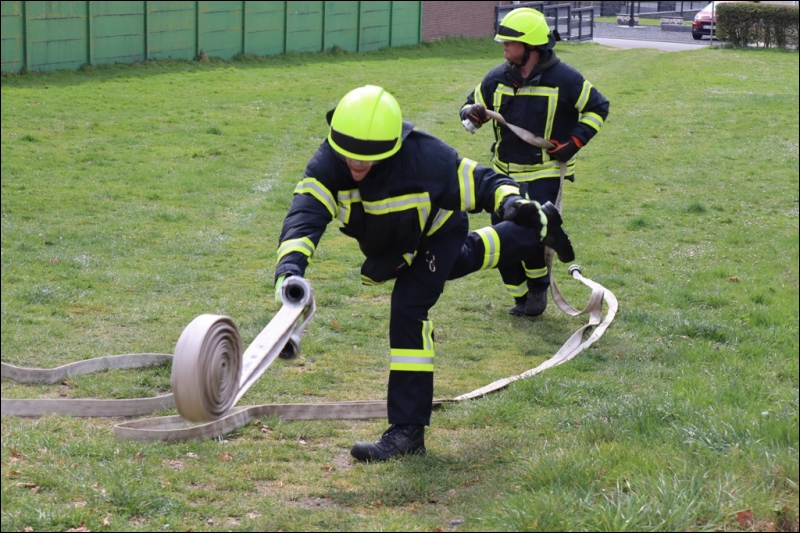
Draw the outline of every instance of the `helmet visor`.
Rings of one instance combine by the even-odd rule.
[[[386,140],[366,140],[360,139],[350,136],[331,128],[330,135],[330,140],[339,151],[349,157],[367,161],[381,159],[394,149],[397,144],[398,139]]]

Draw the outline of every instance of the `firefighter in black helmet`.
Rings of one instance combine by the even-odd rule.
[[[377,86],[364,86],[349,92],[329,115],[329,135],[310,160],[297,187],[280,235],[275,275],[276,299],[286,276],[303,276],[327,224],[337,218],[342,222],[341,232],[356,239],[366,258],[361,269],[361,282],[370,286],[394,279],[390,319],[390,368],[388,388],[388,430],[375,442],[356,442],[350,453],[361,461],[384,461],[394,456],[424,452],[424,427],[430,423],[433,395],[434,346],[433,327],[427,315],[443,291],[446,281],[483,269],[519,262],[527,258],[542,240],[563,255],[572,256],[572,248],[555,207],[523,199],[512,179],[458,155],[449,145],[403,121],[399,105],[388,92]],[[479,210],[496,213],[505,221],[470,233],[465,212]]]
[[[488,120],[486,109],[500,113],[508,123],[518,126],[550,141],[556,147],[549,150],[534,147],[520,139],[504,125],[495,123],[492,150],[493,169],[518,181],[522,195],[544,204],[548,201],[555,202],[560,185],[559,162],[567,162],[566,179],[574,181],[576,154],[600,129],[608,115],[609,103],[603,95],[574,68],[560,61],[553,50],[557,38],[550,30],[543,14],[531,8],[517,8],[506,15],[499,24],[495,40],[503,42],[506,62],[493,68],[469,95],[460,112],[460,117],[466,128],[473,132]],[[549,282],[542,247],[533,260],[499,269],[506,288],[516,303],[508,312],[518,316],[538,316],[546,310]],[[500,219],[492,217],[493,223]]]

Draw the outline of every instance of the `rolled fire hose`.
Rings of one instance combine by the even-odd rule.
[[[229,317],[206,314],[198,316],[184,330],[176,345],[174,357],[168,354],[130,354],[89,359],[50,369],[24,368],[2,363],[2,377],[25,383],[39,382],[56,383],[71,375],[160,364],[172,358],[172,394],[151,398],[116,400],[72,399],[2,399],[2,415],[33,416],[55,413],[77,416],[134,416],[176,407],[180,415],[151,418],[117,424],[114,428],[115,437],[146,441],[181,441],[213,438],[227,433],[259,417],[275,416],[285,420],[302,419],[360,419],[383,418],[387,416],[386,401],[360,401],[305,404],[271,404],[235,407],[236,403],[277,358],[291,359],[299,355],[301,334],[316,310],[312,288],[304,278],[289,277],[282,287],[283,306],[242,355],[238,329]],[[571,275],[592,289],[592,294],[585,308],[580,312],[565,301],[551,274],[551,290],[558,307],[570,316],[590,314],[590,321],[574,333],[554,356],[538,366],[521,374],[502,379],[452,399],[434,400],[434,406],[477,398],[570,360],[601,337],[613,320],[618,307],[616,296],[602,286],[582,276],[578,264],[568,268]],[[527,142],[545,148],[552,144],[525,130],[505,124]],[[553,250],[546,248],[548,274],[552,267]],[[594,332],[583,342],[583,334],[588,328],[596,326]],[[506,123],[499,114],[487,110],[491,117]],[[561,180],[563,185],[566,164],[561,164]],[[608,313],[602,318],[603,301],[608,305]],[[561,209],[561,188],[555,205]]]
[[[298,355],[302,330],[315,311],[313,297],[308,287],[308,299],[289,300],[240,358],[237,329],[229,318],[212,315],[200,315],[185,329],[176,347],[176,354],[129,354],[84,360],[52,369],[24,368],[2,363],[2,377],[25,383],[57,383],[70,375],[83,374],[112,369],[135,368],[173,361],[173,394],[152,398],[121,400],[63,399],[55,400],[23,399],[2,399],[2,415],[35,416],[50,413],[101,417],[141,415],[177,406],[184,416],[166,416],[121,423],[114,426],[115,437],[144,441],[182,441],[212,438],[225,434],[258,418],[275,416],[284,420],[351,419],[386,418],[387,412],[386,401],[360,401],[261,405],[224,408],[228,404],[233,405],[277,357],[290,358]],[[575,311],[575,315],[590,313],[590,321],[571,336],[555,355],[538,366],[518,375],[502,379],[455,398],[433,400],[434,407],[480,397],[570,360],[601,337],[612,321],[617,310],[617,300],[611,292],[581,276],[580,267],[573,265],[569,270],[571,275],[592,289],[590,302],[583,311]],[[231,386],[236,376],[230,367],[247,369],[240,374],[238,390]],[[598,326],[586,341],[582,341],[583,333],[591,326]],[[601,321],[603,300],[608,304],[608,313]],[[247,361],[254,354],[263,354],[259,361]],[[212,421],[191,425],[192,419]],[[192,365],[206,369],[197,371]],[[302,280],[302,288],[309,286]]]

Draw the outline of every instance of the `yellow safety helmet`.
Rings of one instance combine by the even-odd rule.
[[[495,40],[499,42],[508,41],[517,41],[546,50],[552,49],[555,43],[555,39],[547,23],[545,16],[540,12],[531,8],[517,8],[508,13],[499,24]]]
[[[392,95],[379,86],[368,85],[353,90],[343,97],[333,112],[330,122],[330,129],[328,140],[333,149],[343,156],[353,159],[365,161],[376,161],[390,157],[399,150],[402,142],[402,118],[400,106]]]

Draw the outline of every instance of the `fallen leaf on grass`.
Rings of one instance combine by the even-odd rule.
[[[233,517],[229,517],[225,520],[224,525],[227,526],[234,526],[239,525],[239,521],[235,518]]]
[[[12,463],[20,461],[23,457],[20,453],[15,450],[11,449],[10,451],[11,457],[9,462]]]
[[[23,529],[24,532],[29,533],[34,531],[34,529],[33,528],[29,526],[25,526]]]
[[[82,521],[77,527],[64,530],[67,532],[91,532],[91,530],[85,527],[84,523]]]
[[[754,516],[751,508],[743,511],[737,512],[736,517],[736,521],[738,522],[739,526],[743,528],[752,526],[754,522]]]
[[[187,452],[186,455],[187,457],[196,458],[198,457],[197,454],[196,454],[192,452]]]
[[[338,322],[333,321],[329,324],[334,328],[339,328],[339,326]]]
[[[22,474],[18,471],[14,470],[10,470],[6,475],[8,477],[17,477],[21,475]]]
[[[261,517],[262,515],[257,513],[251,512],[252,513],[248,513],[247,516],[250,519],[255,519]]]
[[[223,453],[218,456],[218,460],[221,461],[229,461],[234,459],[234,456],[228,453]]]
[[[739,282],[740,280],[741,279],[737,276],[732,276],[728,278],[729,283],[730,282]]]
[[[272,429],[268,426],[264,426],[261,428],[261,432],[263,433],[267,433],[272,431]]]
[[[102,525],[107,527],[110,526],[110,520],[108,515],[102,519]]]
[[[39,488],[38,484],[32,483],[19,482],[15,485],[18,487],[31,489],[33,492],[34,490],[38,492]]]

